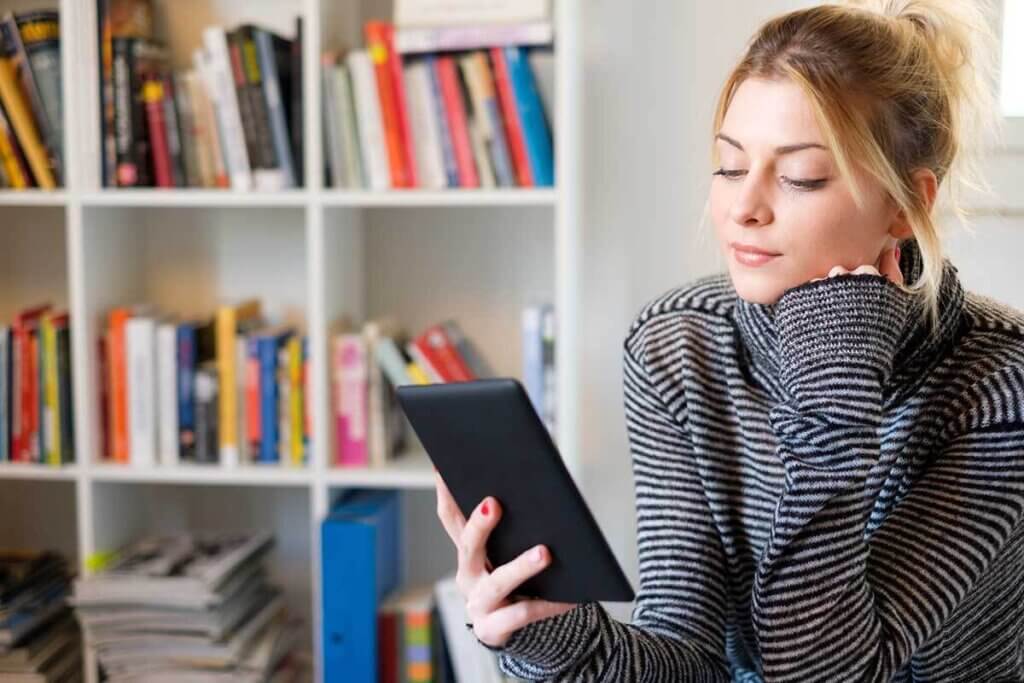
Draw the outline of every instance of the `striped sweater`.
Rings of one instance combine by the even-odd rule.
[[[624,340],[624,404],[635,485],[640,579],[630,624],[616,621],[599,602],[582,603],[569,612],[529,624],[496,650],[503,672],[529,680],[625,682],[629,681],[1024,681],[1024,313],[963,288],[956,268],[946,258],[940,295],[940,328],[931,335],[918,300],[879,274],[849,274],[796,286],[770,306],[739,299],[726,273],[707,276],[666,292],[644,305]],[[902,244],[901,268],[908,282],[917,279],[923,263],[915,241]]]

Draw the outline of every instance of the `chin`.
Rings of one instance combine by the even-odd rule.
[[[770,305],[776,302],[786,287],[774,282],[764,282],[758,277],[745,273],[738,276],[734,273],[730,272],[733,286],[739,297],[751,303]]]

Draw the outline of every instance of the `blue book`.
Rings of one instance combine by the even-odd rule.
[[[279,327],[259,332],[255,335],[259,368],[260,410],[260,444],[258,461],[262,463],[278,463],[280,458],[279,452],[280,434],[279,412],[280,388],[278,382],[278,352],[282,345],[295,332],[289,327]]]
[[[358,683],[378,683],[378,609],[385,596],[398,585],[400,562],[399,535],[399,492],[392,490],[349,489],[342,497],[321,524],[321,538],[324,680]]]
[[[279,61],[283,61],[284,66],[288,64],[290,45],[286,40],[263,29],[255,28],[253,32],[257,51],[259,65],[262,76],[262,88],[269,115],[272,141],[280,167],[284,175],[285,187],[296,187],[296,176],[289,141],[289,134],[278,68]],[[294,125],[302,125],[298,122]]]
[[[427,65],[430,78],[431,96],[439,126],[439,135],[448,187],[459,187],[458,170],[452,135],[445,112],[444,103],[436,68],[436,60],[433,54],[427,54],[424,59]]]
[[[178,324],[176,331],[177,349],[177,392],[179,449],[180,457],[184,460],[194,460],[196,452],[196,426],[194,380],[197,362],[197,324],[189,322]]]
[[[535,186],[553,186],[554,178],[552,141],[542,104],[527,57],[526,49],[521,46],[507,46],[503,48],[509,72],[509,77],[522,126],[527,155]]]

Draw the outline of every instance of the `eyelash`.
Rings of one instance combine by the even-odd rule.
[[[804,181],[790,179],[782,176],[785,182],[799,191],[811,191],[822,188],[826,183],[828,179],[820,179]],[[745,172],[741,170],[727,170],[723,168],[719,168],[718,170],[714,171],[712,175],[720,175],[728,179],[734,179],[738,176],[736,175]]]

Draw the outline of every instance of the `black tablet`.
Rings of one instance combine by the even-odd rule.
[[[550,435],[521,384],[515,378],[490,378],[471,381],[397,386],[397,398],[420,441],[467,519],[484,498],[491,495],[501,503],[504,514],[487,539],[487,556],[495,568],[510,561],[538,543],[547,545],[552,559],[545,569],[522,584],[513,594],[560,602],[633,601],[633,590],[564,463]]]

